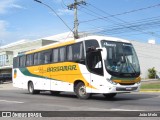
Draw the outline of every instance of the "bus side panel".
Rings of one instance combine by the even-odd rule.
[[[110,85],[113,86],[111,84],[107,82],[106,78],[103,76],[91,73],[91,85],[95,86],[96,88],[97,89],[92,89],[92,92],[95,93],[108,93],[109,91]]]
[[[19,88],[27,89],[26,83],[27,81],[27,77],[23,75],[19,69],[18,68],[14,68],[16,69],[13,69],[13,86]]]
[[[91,85],[91,75],[87,68],[86,65],[79,64],[79,68],[80,68],[80,73],[82,75],[82,81],[84,79],[85,81],[83,81],[85,83],[85,86],[86,86],[86,91],[87,93],[92,93],[92,89],[96,87]],[[85,82],[86,81],[86,82]]]
[[[50,80],[47,79],[46,71],[44,71],[43,66],[44,65],[40,65],[38,66],[34,66],[26,68],[26,71],[28,72],[24,73],[27,77],[28,75],[28,81],[32,81],[34,85],[34,88],[38,90],[50,90]]]
[[[111,85],[112,84],[108,83],[108,82],[104,76],[102,75],[95,74],[88,71],[87,67],[84,65],[79,65],[80,68],[82,73],[81,73],[86,81],[90,84],[88,85],[90,86],[86,85],[86,91],[89,93],[108,93],[109,91],[109,89]]]
[[[65,66],[69,66],[68,67],[67,69],[57,70],[58,71],[51,70],[50,73],[50,77],[54,80],[51,80],[51,90],[64,91],[73,92],[74,90],[74,82],[78,80],[79,80],[85,83],[85,85],[89,86],[90,84],[90,74],[86,74],[85,70],[86,72],[86,67],[82,67],[82,68],[79,66],[84,66],[86,65],[81,65],[77,63],[71,62],[65,62],[63,63],[59,63],[51,65],[50,67],[54,69],[55,68],[60,66],[60,68]],[[91,90],[89,87],[88,92],[91,92]],[[46,67],[45,69],[47,69]],[[83,70],[83,74],[82,72]]]

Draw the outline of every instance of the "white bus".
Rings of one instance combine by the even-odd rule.
[[[140,68],[137,56],[133,46],[129,41],[117,38],[112,37],[96,36],[88,36],[76,40],[72,40],[64,42],[59,42],[48,45],[32,51],[27,52],[23,54],[19,54],[18,56],[14,57],[13,68],[13,86],[19,88],[28,89],[29,93],[34,94],[40,93],[40,91],[51,91],[51,93],[56,95],[63,91],[70,92],[74,92],[78,98],[83,99],[89,98],[92,94],[97,93],[102,93],[105,97],[110,98],[114,97],[118,93],[122,93],[139,91],[141,78],[140,77]]]

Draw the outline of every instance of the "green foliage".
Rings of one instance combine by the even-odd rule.
[[[149,72],[148,77],[149,78],[151,79],[156,77],[156,71],[154,67],[153,68],[149,68],[148,71]]]
[[[153,83],[143,84],[141,85],[141,89],[155,89],[159,90],[160,88],[160,83],[158,81],[157,83]]]

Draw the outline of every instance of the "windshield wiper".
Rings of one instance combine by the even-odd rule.
[[[132,68],[134,73],[135,73],[136,76],[137,74],[137,73],[135,69],[131,63],[130,62],[128,58],[128,57],[125,56],[126,60],[128,64],[128,66],[132,66],[130,67]]]

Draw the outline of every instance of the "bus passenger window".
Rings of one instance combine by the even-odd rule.
[[[72,46],[67,46],[67,60],[72,61],[73,60],[73,56],[72,47],[74,46],[70,45]]]
[[[20,56],[20,67],[25,67],[26,56]]]
[[[61,61],[65,61],[66,54],[64,53],[66,53],[65,50],[66,52],[65,47],[61,47],[63,48],[59,48],[59,54],[60,52],[59,57],[60,62]]]
[[[44,57],[44,64],[50,63],[51,61],[51,51],[46,51],[43,53]]]
[[[73,45],[73,60],[80,60],[84,58],[84,53],[83,44],[81,43],[77,43]]]
[[[14,59],[13,57],[13,68],[18,68],[19,66],[19,57],[15,57]]]
[[[39,52],[38,55],[38,63],[39,65],[44,64],[44,57],[42,52]]]
[[[35,53],[34,56],[34,65],[38,65],[38,53]]]
[[[29,54],[28,56],[27,54],[26,61],[26,66],[30,66],[33,65],[33,54]]]
[[[71,61],[75,61],[78,62],[84,59],[84,48],[82,43],[78,43],[71,45],[67,46],[67,60]]]
[[[58,62],[58,47],[57,49],[53,49],[53,53],[52,58],[53,61],[51,62]]]

